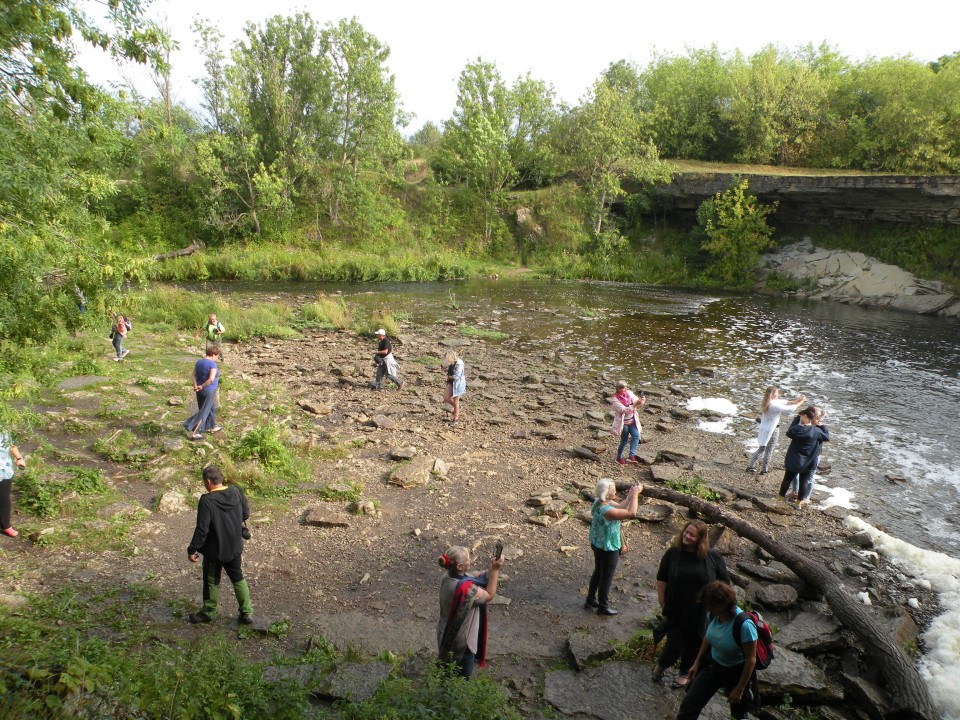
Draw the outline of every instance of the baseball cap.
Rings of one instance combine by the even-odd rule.
[[[381,328],[382,329],[378,329],[375,333],[375,335],[386,335],[386,334],[385,330]]]

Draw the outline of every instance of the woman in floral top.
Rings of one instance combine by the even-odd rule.
[[[22,470],[26,467],[24,458],[7,431],[0,430],[0,532],[10,537],[16,537],[19,533],[11,526],[12,490],[12,480],[14,473],[14,466]]]
[[[637,498],[643,487],[638,484],[631,487],[625,499],[617,504],[613,499],[616,489],[614,481],[603,477],[596,484],[596,498],[592,507],[592,518],[589,535],[595,561],[595,566],[589,585],[588,596],[584,607],[589,609],[596,608],[598,615],[616,615],[618,611],[609,606],[608,594],[617,565],[622,544],[621,535],[621,521],[635,517],[637,508]]]

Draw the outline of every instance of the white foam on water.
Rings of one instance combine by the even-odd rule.
[[[724,398],[706,398],[695,396],[690,398],[687,404],[686,409],[693,411],[706,410],[712,411],[720,414],[733,416],[738,413],[738,408],[736,404]]]
[[[725,434],[734,434],[731,426],[733,418],[722,418],[724,419],[708,421],[704,420],[699,421],[697,427],[702,430],[707,432]]]
[[[920,586],[928,586],[938,593],[940,604],[945,609],[944,613],[933,619],[923,637],[926,650],[919,663],[919,670],[945,720],[960,720],[960,684],[956,681],[960,673],[960,559],[917,547],[881,531],[859,518],[851,516],[844,521],[849,528],[869,533],[877,551],[894,561],[905,573],[917,579]]]
[[[827,508],[837,506],[849,509],[853,509],[857,506],[852,502],[855,496],[854,492],[846,488],[838,487],[828,487],[818,482],[815,486],[815,491],[819,491],[827,494],[829,496],[824,499],[820,503],[823,508]]]

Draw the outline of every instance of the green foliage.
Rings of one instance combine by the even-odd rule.
[[[311,476],[310,464],[293,454],[289,448],[290,440],[287,432],[279,424],[271,423],[250,430],[235,441],[229,449],[231,459],[239,461],[254,461],[257,472],[237,472],[236,477],[250,493],[263,497],[292,495],[297,484],[308,480]],[[226,477],[230,477],[232,468],[225,463],[223,469]]]
[[[344,299],[339,296],[328,296],[320,294],[315,302],[306,304],[301,307],[301,318],[307,322],[337,329],[349,328],[353,320],[351,312],[348,308]]]
[[[508,334],[500,331],[489,329],[470,326],[459,326],[458,331],[462,334],[471,337],[493,340],[500,340],[508,338]]]
[[[41,518],[57,518],[62,510],[62,497],[68,493],[74,493],[78,495],[99,495],[107,492],[108,488],[100,469],[74,466],[63,468],[62,474],[50,474],[50,468],[38,464],[29,468],[18,476],[17,485],[19,491],[18,506],[28,513]]]
[[[818,286],[816,278],[807,278],[802,281],[789,276],[778,273],[771,273],[765,277],[765,286],[769,289],[781,292],[811,292],[817,289]]]
[[[685,480],[665,481],[665,487],[712,502],[720,500],[720,495],[714,491],[706,487],[703,478],[695,477]]]
[[[397,677],[388,678],[380,687],[374,697],[362,704],[345,706],[339,710],[344,720],[423,720],[427,718],[457,718],[461,720],[519,720],[520,715],[508,705],[503,693],[493,680],[481,672],[468,681],[449,669],[438,667],[429,671],[421,682]]]
[[[327,485],[316,491],[319,497],[324,500],[329,501],[357,502],[361,499],[363,490],[363,484],[355,481],[351,481],[346,483],[338,483],[337,486]]]
[[[126,460],[127,452],[136,444],[137,439],[130,430],[124,429],[107,437],[100,438],[93,444],[93,450],[106,459],[116,462],[122,462]]]
[[[619,642],[615,644],[614,657],[618,660],[626,660],[646,662],[653,662],[656,656],[655,647],[653,643],[651,630],[645,628],[638,628],[626,643]]]
[[[740,286],[749,282],[762,252],[774,245],[772,238],[773,229],[767,224],[767,217],[776,211],[777,203],[767,206],[760,204],[756,197],[748,193],[749,182],[745,179],[724,193],[719,193],[711,200],[705,201],[698,210],[698,221],[706,237],[702,244],[703,249],[710,253],[715,259],[710,271],[725,282]]]

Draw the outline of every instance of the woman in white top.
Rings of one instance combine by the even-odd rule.
[[[779,400],[779,389],[772,384],[765,391],[760,409],[761,413],[758,435],[759,447],[751,458],[746,470],[750,472],[755,472],[755,465],[758,459],[763,455],[761,473],[764,474],[768,472],[771,457],[778,440],[781,414],[793,411],[806,400],[806,396],[801,394],[798,398],[789,401]]]

